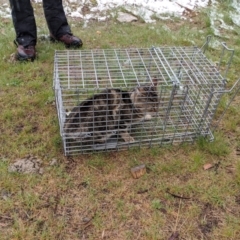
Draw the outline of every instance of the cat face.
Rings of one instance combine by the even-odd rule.
[[[153,84],[150,83],[139,86],[135,88],[134,89],[131,93],[130,97],[133,104],[135,108],[142,112],[146,114],[149,114],[153,116],[157,113],[159,105],[159,99],[157,89],[157,81],[154,81]]]

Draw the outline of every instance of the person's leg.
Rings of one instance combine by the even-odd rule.
[[[62,1],[63,0],[43,0],[43,7],[46,20],[47,21],[48,27],[52,35],[56,38],[58,38],[67,33],[71,34],[71,31],[63,8]]]
[[[62,42],[68,47],[80,47],[82,46],[82,42],[79,38],[75,37],[72,33],[65,14],[62,3],[62,0],[43,0],[43,7],[45,16],[51,36],[54,39],[58,40]]]
[[[32,61],[34,60],[36,56],[36,52],[35,47],[37,40],[37,35],[35,18],[34,17],[32,5],[31,6],[30,0],[9,0],[10,3],[13,23],[15,29],[16,35],[15,43],[17,46],[17,52],[16,56],[17,60],[23,61],[28,60]]]
[[[16,33],[16,42],[24,47],[31,46],[35,46],[37,41],[37,37],[36,24],[35,20],[32,6],[30,2],[30,0],[9,0],[10,2],[13,23]]]

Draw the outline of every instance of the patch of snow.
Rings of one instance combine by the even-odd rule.
[[[63,0],[64,9],[66,13],[66,15],[75,18],[80,18],[84,23],[83,27],[86,27],[88,23],[91,19],[99,21],[105,21],[112,16],[118,16],[118,11],[125,10],[135,16],[140,18],[144,21],[150,23],[155,22],[155,18],[159,18],[165,20],[171,19],[171,16],[183,17],[183,14],[186,9],[195,11],[199,8],[207,7],[210,1],[208,0],[177,0],[173,1],[169,0],[98,0],[94,1],[90,0]],[[233,30],[233,27],[224,22],[224,16],[218,11],[219,1],[215,0],[211,0],[210,16],[211,26],[216,36],[221,36],[221,29]],[[229,14],[234,25],[240,26],[240,0],[232,0],[231,5],[233,10],[231,10]],[[8,2],[0,5],[0,17],[5,18],[11,18],[11,10]],[[32,0],[32,2],[41,3],[43,0]],[[121,9],[117,9],[119,6]]]
[[[233,0],[232,5],[232,6],[234,10],[235,11],[231,11],[230,15],[232,20],[234,24],[240,27],[240,15],[239,17],[240,9],[240,1],[238,0]]]
[[[214,35],[217,36],[222,37],[221,30],[222,29],[230,30],[234,30],[233,26],[231,26],[225,23],[224,20],[224,15],[218,11],[218,6],[219,4],[217,0],[212,0],[212,6],[210,10],[210,16],[211,26],[214,32]],[[237,25],[239,25],[235,23],[240,23],[239,17],[240,3],[233,1],[232,6],[234,8],[234,12],[231,12],[230,15],[231,16],[235,18],[232,18],[233,23]]]
[[[153,22],[156,20],[151,20],[153,16],[161,18],[161,15],[168,14],[176,16],[181,16],[185,10],[185,8],[192,9],[192,10],[201,7],[206,7],[209,0],[179,0],[175,1],[163,0],[157,0],[159,1],[153,0],[97,0],[97,5],[94,10],[102,13],[103,14],[107,14],[107,11],[110,10],[116,9],[117,7],[121,7],[125,9],[135,15],[141,18],[146,22]]]
[[[11,10],[8,4],[7,3],[3,4],[0,8],[0,16],[4,18],[10,18],[11,16]]]
[[[94,14],[96,19],[100,20],[104,16],[109,15],[108,11],[116,9],[117,7],[121,7],[131,12],[137,16],[141,17],[144,21],[149,22],[154,22],[151,18],[153,15],[159,17],[163,14],[170,14],[176,16],[181,16],[186,8],[191,9],[195,9],[201,7],[206,7],[209,1],[210,0],[178,0],[174,1],[166,0],[113,0],[98,0],[94,3],[89,0],[63,0],[64,7],[66,14],[72,17],[77,17],[82,18],[83,12],[82,14],[82,10],[83,6],[88,6],[91,13],[86,14],[91,16]],[[8,4],[4,4],[0,9],[0,16],[10,17],[10,9]],[[31,0],[36,3],[41,3],[43,0]],[[96,17],[96,13],[100,15],[102,17]],[[89,17],[85,18],[89,20]]]
[[[120,22],[131,22],[139,20],[135,17],[127,13],[121,12],[120,13],[119,11],[117,20]]]
[[[74,17],[79,18],[83,18],[83,16],[80,12],[76,11],[73,12],[72,13],[71,11],[70,16],[74,18]]]

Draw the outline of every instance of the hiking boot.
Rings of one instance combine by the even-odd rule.
[[[35,46],[29,46],[25,47],[22,45],[18,45],[17,48],[16,59],[20,61],[31,61],[33,62],[36,57],[36,51]]]
[[[50,35],[50,39],[52,42],[59,41],[65,44],[66,48],[78,48],[82,46],[83,45],[82,40],[77,37],[67,33],[67,34],[62,35],[61,37],[57,39],[51,34]]]

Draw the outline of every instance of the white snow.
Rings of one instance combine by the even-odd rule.
[[[73,17],[78,17],[82,18],[82,14],[81,11],[82,7],[87,5],[90,9],[91,14],[95,13],[95,19],[97,14],[99,16],[108,15],[108,10],[112,10],[118,7],[122,7],[135,14],[143,18],[147,22],[151,22],[151,16],[154,15],[169,14],[174,15],[181,16],[185,9],[185,7],[192,10],[201,7],[207,6],[209,0],[177,0],[173,1],[167,0],[96,0],[95,4],[89,0],[63,0],[64,7],[67,14]],[[6,4],[0,8],[0,17],[10,17],[10,11],[9,6]],[[32,0],[36,3],[41,3],[41,0]],[[89,17],[85,18],[89,20]]]
[[[230,14],[232,20],[234,24],[235,24],[240,27],[240,15],[239,17],[240,9],[240,1],[238,0],[233,0],[233,1],[232,5],[235,10],[233,13],[233,10]]]
[[[146,22],[154,22],[156,18],[167,19],[171,18],[171,16],[177,16],[182,17],[184,12],[190,10],[196,11],[200,8],[208,7],[206,6],[211,3],[211,8],[209,8],[210,13],[209,14],[212,27],[215,35],[221,35],[220,30],[223,29],[233,30],[234,25],[239,26],[240,27],[240,0],[232,0],[231,5],[232,9],[229,14],[232,20],[233,25],[229,25],[224,22],[224,16],[218,10],[218,1],[216,0],[193,0],[94,0],[96,1],[88,0],[63,0],[64,8],[65,11],[68,16],[81,19],[84,23],[85,28],[91,19],[99,21],[104,21],[113,16],[119,17],[118,16],[120,10],[125,9],[129,13],[131,13],[135,16],[139,17]],[[0,17],[5,18],[11,18],[11,11],[7,0],[1,0],[5,2],[0,7]],[[30,0],[37,4],[41,4],[42,0]]]
[[[96,0],[96,4],[94,4],[89,0],[82,1],[80,0],[69,0],[65,2],[65,7],[69,7],[73,3],[81,8],[86,5],[90,7],[91,13],[95,13],[95,18],[99,20],[103,15],[110,17],[109,10],[113,10],[119,7],[123,8],[137,16],[141,17],[145,22],[153,22],[152,17],[153,16],[161,18],[161,14],[168,14],[178,16],[182,15],[186,8],[192,10],[196,9],[200,7],[206,7],[209,0],[178,0],[174,1],[166,0]],[[77,16],[78,9],[77,11],[73,11],[69,15],[73,17]],[[87,16],[86,19],[90,19]]]

